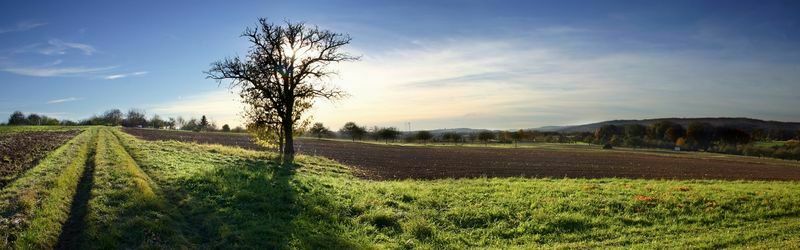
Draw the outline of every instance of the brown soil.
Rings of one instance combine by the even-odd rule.
[[[123,128],[123,131],[135,136],[138,138],[146,140],[172,140],[184,142],[193,142],[203,144],[218,144],[232,146],[236,146],[248,149],[264,149],[251,141],[249,135],[245,133],[227,133],[205,132],[180,131],[176,130],[160,130],[152,129],[130,128]]]
[[[706,157],[702,158],[625,151],[557,150],[523,148],[429,147],[397,146],[308,139],[300,139],[295,146],[298,151],[304,154],[322,156],[336,160],[344,164],[357,167],[366,173],[363,177],[373,179],[429,179],[487,177],[607,178],[678,179],[768,180],[800,180],[800,164],[780,164],[774,161],[762,161],[757,158],[750,160]],[[138,129],[126,129],[125,131],[143,139],[152,140],[173,140],[232,145],[254,149],[258,148],[245,134],[194,133]]]
[[[47,132],[24,132],[9,134],[0,134],[0,187],[3,187],[12,181],[17,177],[33,166],[50,152],[60,146],[81,132],[77,130],[71,131]]]

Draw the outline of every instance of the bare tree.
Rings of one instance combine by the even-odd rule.
[[[487,130],[483,130],[478,133],[477,138],[485,144],[485,145],[488,144],[488,141],[496,138],[494,133],[491,131]]]
[[[118,109],[113,109],[106,111],[103,115],[103,120],[104,118],[106,124],[103,125],[117,126],[121,125],[123,120],[123,113]]]
[[[128,127],[146,127],[148,122],[147,121],[146,116],[144,111],[139,109],[130,109],[127,114],[125,118],[122,122],[122,125]]]
[[[348,136],[354,141],[357,139],[361,140],[362,138],[367,132],[365,127],[361,127],[356,124],[357,123],[352,122],[348,122],[340,129],[340,133],[344,134]]]
[[[242,35],[252,44],[246,58],[233,57],[212,63],[210,71],[205,72],[208,78],[220,81],[229,80],[229,88],[238,89],[244,103],[257,110],[259,120],[250,120],[250,122],[271,129],[281,138],[280,145],[283,163],[293,162],[294,156],[293,137],[296,124],[301,123],[303,112],[310,108],[315,98],[334,100],[344,97],[345,93],[340,89],[326,85],[326,80],[336,72],[327,68],[333,63],[356,60],[358,58],[340,50],[352,40],[348,35],[324,30],[301,23],[286,22],[280,26],[269,22],[264,18],[260,18],[255,28],[247,28]]]
[[[415,136],[415,139],[424,143],[425,143],[429,142],[427,141],[433,138],[433,134],[428,131],[420,130],[422,131],[418,131]]]

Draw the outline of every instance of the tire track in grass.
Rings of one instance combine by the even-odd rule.
[[[185,208],[182,208],[178,196],[174,191],[167,188],[168,192],[166,192],[158,185],[166,183],[160,182],[158,178],[154,179],[150,178],[152,186],[155,187],[155,191],[163,201],[163,209],[169,213],[174,220],[173,224],[178,232],[181,240],[182,247],[191,246],[195,247],[196,242],[190,242],[188,235],[193,235],[196,230],[204,228],[195,226],[203,222],[194,220],[185,214]],[[145,168],[140,168],[144,175],[150,176],[154,174],[158,175],[158,172],[153,173],[151,169],[147,169],[147,165],[140,165],[142,154],[143,153],[130,146],[131,140],[136,140],[135,138],[119,130],[113,130],[111,131],[122,147],[138,166],[144,166]]]
[[[95,157],[95,185],[89,201],[89,210],[86,217],[86,230],[80,248],[87,246],[91,248],[110,249],[133,248],[155,248],[168,249],[180,246],[183,242],[181,235],[177,232],[173,218],[173,212],[160,194],[149,176],[141,170],[135,161],[128,153],[119,140],[110,129],[101,129]]]
[[[56,249],[78,249],[83,232],[86,227],[85,218],[88,211],[88,203],[91,197],[91,191],[94,185],[95,160],[96,147],[90,147],[84,170],[78,184],[77,190],[73,198],[68,219],[62,228]],[[96,146],[98,142],[96,138],[93,142]]]
[[[68,142],[48,156],[39,164],[9,186],[0,195],[0,211],[5,217],[6,213],[19,222],[12,229],[0,224],[0,234],[4,239],[0,244],[0,249],[11,248],[28,249],[48,249],[53,248],[57,245],[64,223],[68,220],[70,208],[78,188],[79,180],[86,168],[85,164],[95,141],[97,129],[88,129]]]

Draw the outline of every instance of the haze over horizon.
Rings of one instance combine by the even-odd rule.
[[[330,81],[348,92],[350,97],[334,103],[319,100],[311,115],[335,130],[349,120],[363,125],[394,126],[404,130],[408,121],[414,129],[463,128],[513,129],[558,125],[572,125],[618,119],[641,119],[671,117],[744,117],[800,123],[800,5],[798,1],[768,1],[748,3],[713,1],[561,1],[557,3],[540,1],[410,1],[383,3],[369,1],[239,2],[148,1],[126,2],[88,1],[75,2],[59,1],[27,2],[11,1],[0,4],[0,120],[17,110],[76,120],[111,109],[139,108],[164,117],[206,115],[219,124],[239,125],[241,108],[234,95],[203,74],[214,60],[246,53],[248,42],[238,35],[262,16],[279,23],[283,20],[302,21],[354,37],[348,50],[363,59],[338,65],[339,75]]]

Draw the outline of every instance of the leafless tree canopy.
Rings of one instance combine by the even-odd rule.
[[[212,63],[210,71],[205,72],[208,78],[215,79],[220,82],[229,81],[229,88],[238,90],[248,109],[245,113],[246,118],[253,124],[270,128],[281,138],[280,145],[285,162],[291,162],[294,156],[293,137],[295,126],[301,121],[303,112],[310,108],[315,98],[321,98],[330,100],[342,98],[346,94],[340,89],[327,83],[328,78],[336,72],[328,67],[333,63],[359,59],[341,50],[351,42],[349,35],[336,33],[303,23],[286,22],[282,25],[270,23],[265,18],[261,18],[255,27],[246,29],[242,35],[252,44],[245,58],[238,57],[228,58]]]

